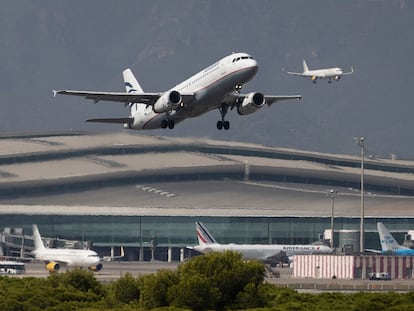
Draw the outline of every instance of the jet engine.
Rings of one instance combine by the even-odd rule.
[[[162,95],[155,103],[153,107],[154,112],[158,113],[162,113],[173,110],[181,104],[182,100],[181,94],[177,91],[173,90]]]
[[[95,266],[91,266],[87,268],[90,270],[96,272],[100,271],[103,267],[102,263],[100,263]]]
[[[56,262],[50,262],[46,264],[46,268],[50,273],[55,272],[57,272],[60,268],[60,264]]]
[[[255,112],[262,107],[265,103],[265,98],[263,94],[261,93],[249,93],[237,107],[237,111],[239,115],[247,115]]]

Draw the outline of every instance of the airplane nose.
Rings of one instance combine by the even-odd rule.
[[[257,73],[258,69],[258,64],[256,60],[252,59],[250,61],[250,65],[249,63],[251,70],[251,71],[253,75]]]

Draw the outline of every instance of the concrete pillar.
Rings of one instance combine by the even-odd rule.
[[[172,260],[172,248],[170,247],[168,247],[168,262],[171,262]]]
[[[142,261],[144,260],[144,255],[143,257],[144,253],[144,247],[141,246],[139,249],[139,261],[143,262]]]
[[[183,262],[184,260],[184,248],[181,248],[180,251],[180,262]]]

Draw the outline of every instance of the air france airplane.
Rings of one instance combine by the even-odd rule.
[[[396,241],[384,224],[378,221],[377,225],[381,246],[382,251],[380,252],[383,254],[390,254],[402,256],[414,256],[414,249],[411,249],[407,247],[402,246],[397,242]]]
[[[46,264],[46,269],[50,272],[54,272],[59,270],[62,263],[68,266],[79,267],[88,267],[89,270],[96,271],[100,271],[102,267],[101,259],[96,252],[91,250],[77,249],[66,249],[46,248],[43,243],[37,225],[33,225],[33,230],[34,244],[35,248],[32,252],[36,260],[44,261]]]
[[[340,68],[339,67],[323,69],[309,70],[309,68],[305,60],[303,60],[303,71],[302,73],[292,72],[285,72],[288,74],[304,77],[309,78],[314,82],[312,83],[316,83],[317,79],[328,79],[328,83],[332,83],[332,80],[339,81],[341,77],[345,75],[349,75],[353,73],[353,67],[351,67],[351,71],[349,72],[345,72]]]
[[[239,115],[247,115],[255,112],[266,105],[270,106],[279,101],[293,99],[300,99],[301,95],[291,95],[283,96],[267,95],[257,92],[245,94],[240,93],[241,88],[256,75],[258,68],[257,62],[247,53],[234,53],[223,58],[167,91],[150,93],[144,92],[131,70],[127,69],[123,71],[123,76],[126,92],[98,92],[90,91],[54,90],[54,96],[58,94],[79,96],[92,100],[96,103],[103,101],[121,102],[130,107],[130,116],[126,118],[89,119],[85,122],[98,122],[123,124],[124,128],[137,130],[167,128],[173,129],[176,124],[188,118],[196,117],[215,109],[220,110],[221,118],[217,123],[217,129],[230,129],[230,123],[224,119],[228,110],[236,109]]]
[[[255,259],[266,262],[273,262],[277,260],[282,261],[287,260],[292,261],[292,255],[311,254],[317,254],[330,253],[334,250],[329,247],[324,245],[295,245],[273,244],[219,244],[204,225],[200,222],[196,222],[196,231],[199,245],[192,247],[187,247],[202,253],[216,252],[233,251],[241,253],[244,259]]]

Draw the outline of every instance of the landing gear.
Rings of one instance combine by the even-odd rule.
[[[217,120],[217,128],[218,130],[222,130],[224,128],[226,130],[228,130],[230,127],[230,122],[228,121],[223,121],[219,120],[218,122]]]
[[[175,124],[174,120],[170,119],[165,119],[161,121],[161,128],[166,129],[168,127],[169,129],[173,129],[175,125]]]
[[[222,105],[219,108],[219,110],[221,114],[221,121],[220,119],[217,123],[217,128],[218,130],[222,130],[224,127],[224,130],[229,130],[230,126],[230,122],[224,120],[226,113],[227,115],[228,110],[228,106],[224,104],[220,104]]]

